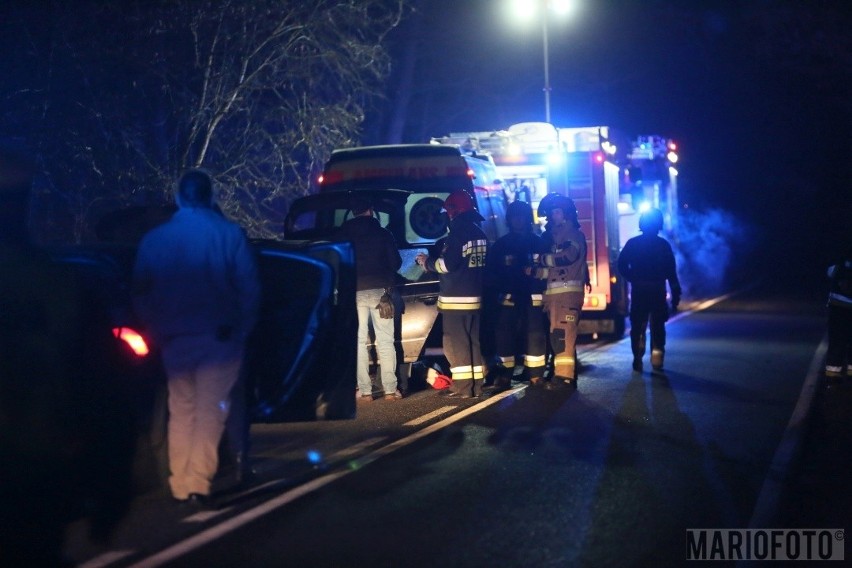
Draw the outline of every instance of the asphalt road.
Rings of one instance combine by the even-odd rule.
[[[670,321],[665,373],[632,373],[628,341],[584,345],[580,351],[581,377],[578,390],[546,391],[523,386],[482,401],[450,403],[428,390],[398,402],[377,401],[361,408],[357,420],[344,422],[256,426],[252,433],[258,477],[246,492],[221,484],[217,511],[194,512],[172,505],[161,490],[142,495],[110,547],[98,548],[87,542],[79,525],[69,532],[68,553],[84,566],[650,566],[682,565],[686,528],[748,528],[756,517],[776,526],[803,527],[795,513],[804,484],[795,444],[789,453],[789,426],[816,359],[824,332],[824,313],[819,299],[777,297],[756,289]],[[841,520],[813,509],[808,526],[837,527]]]

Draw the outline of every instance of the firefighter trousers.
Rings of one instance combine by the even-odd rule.
[[[484,368],[480,345],[480,315],[479,310],[444,310],[442,316],[443,336],[442,340],[444,353],[449,363],[451,374],[453,380],[451,390],[456,393],[473,396],[479,396],[482,392],[484,380]]]
[[[496,329],[496,348],[501,364],[516,376],[522,373],[525,369],[530,379],[543,377],[546,361],[546,338],[547,332],[545,315],[540,306],[534,306],[529,302],[512,305],[503,305],[499,307]],[[519,362],[519,357],[523,359]]]
[[[668,319],[669,314],[664,294],[650,293],[634,288],[631,292],[631,300],[630,319],[631,329],[630,334],[632,352],[635,358],[641,359],[646,351],[646,331],[650,324],[652,362],[657,366],[662,366],[662,358],[665,351],[666,341],[666,334],[665,323]]]
[[[577,379],[576,368],[576,344],[579,319],[584,299],[584,291],[575,292],[571,291],[545,295],[545,309],[550,322],[550,342],[554,357],[554,380],[573,380]]]

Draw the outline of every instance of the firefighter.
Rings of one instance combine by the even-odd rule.
[[[670,315],[666,300],[666,280],[671,290],[671,309],[675,312],[680,301],[681,287],[677,276],[675,260],[671,245],[658,234],[663,226],[663,213],[658,209],[650,209],[641,215],[639,225],[642,234],[628,240],[620,254],[617,265],[620,272],[630,284],[630,332],[634,371],[643,372],[643,358],[646,348],[646,330],[650,320],[651,340],[651,363],[654,370],[663,369],[666,338],[665,323]]]
[[[558,193],[551,193],[544,197],[538,206],[538,215],[547,219],[546,228],[542,236],[544,247],[548,252],[540,256],[540,265],[535,272],[536,276],[547,281],[544,296],[544,311],[548,315],[550,324],[550,342],[554,357],[553,364],[553,377],[545,386],[550,389],[563,384],[576,387],[577,375],[576,344],[578,324],[586,289],[590,290],[586,238],[580,229],[576,208],[572,199]]]
[[[531,266],[544,251],[542,238],[534,233],[532,208],[527,202],[516,201],[507,206],[506,221],[510,232],[499,239],[489,249],[486,270],[490,286],[496,293],[497,316],[496,321],[496,345],[498,365],[495,372],[494,387],[500,390],[510,387],[510,378],[521,382],[525,375],[533,385],[541,383],[546,361],[546,325],[542,307],[544,282],[529,275],[525,269]],[[518,360],[517,355],[522,355],[522,360]]]
[[[442,316],[444,353],[451,367],[452,385],[448,391],[448,396],[465,398],[481,396],[484,380],[484,368],[480,345],[480,313],[487,248],[486,236],[478,224],[484,219],[475,208],[470,194],[463,190],[457,190],[450,194],[444,202],[444,208],[449,218],[449,231],[439,254],[417,254],[416,261],[425,270],[439,274],[439,294],[437,306]]]
[[[852,377],[852,247],[836,264],[830,266],[827,273],[830,281],[830,290],[828,304],[828,345],[825,364],[825,376],[830,380],[838,380],[843,376],[845,360],[847,376]]]

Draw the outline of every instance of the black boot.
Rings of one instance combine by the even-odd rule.
[[[646,347],[646,337],[644,333],[637,336],[631,335],[631,345],[633,356],[633,362],[632,367],[634,371],[642,373],[643,367],[643,362],[642,362]]]

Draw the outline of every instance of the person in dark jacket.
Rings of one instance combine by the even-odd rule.
[[[516,201],[507,206],[506,221],[510,232],[498,239],[489,249],[486,264],[488,288],[496,293],[497,318],[495,327],[497,356],[499,363],[494,374],[494,389],[504,389],[510,387],[510,378],[523,381],[525,373],[531,384],[541,383],[546,362],[546,320],[542,308],[545,282],[527,273],[541,254],[547,252],[541,237],[534,233],[532,208],[527,202]]]
[[[357,378],[359,395],[358,400],[364,402],[373,401],[372,381],[370,376],[369,329],[371,323],[374,330],[379,373],[385,400],[396,400],[402,398],[397,379],[397,358],[394,343],[394,318],[382,318],[378,306],[383,295],[391,290],[395,283],[396,273],[403,263],[393,236],[387,229],[383,228],[374,216],[373,204],[361,196],[354,196],[350,202],[350,209],[355,216],[343,223],[336,238],[352,242],[355,250],[356,276],[356,299],[358,318],[358,340]]]
[[[836,263],[829,267],[827,273],[830,285],[828,305],[828,345],[825,363],[825,376],[831,380],[838,380],[844,375],[844,364],[847,377],[852,377],[852,247]]]
[[[643,368],[643,358],[646,348],[646,330],[650,320],[651,340],[651,363],[654,370],[663,369],[666,340],[665,323],[669,316],[669,308],[666,303],[666,281],[671,291],[671,310],[677,310],[681,296],[681,288],[676,271],[676,264],[671,245],[658,234],[663,226],[663,215],[659,209],[651,209],[642,214],[639,225],[642,234],[627,241],[618,258],[618,269],[630,284],[630,332],[634,371],[641,372]]]
[[[450,220],[449,232],[439,255],[418,254],[415,261],[427,270],[439,274],[439,294],[437,306],[442,316],[444,353],[451,367],[452,385],[446,392],[448,396],[465,398],[481,396],[484,382],[484,367],[480,344],[480,313],[487,248],[486,235],[478,225],[483,219],[474,206],[472,197],[465,190],[457,190],[450,194],[444,202],[444,207]]]

